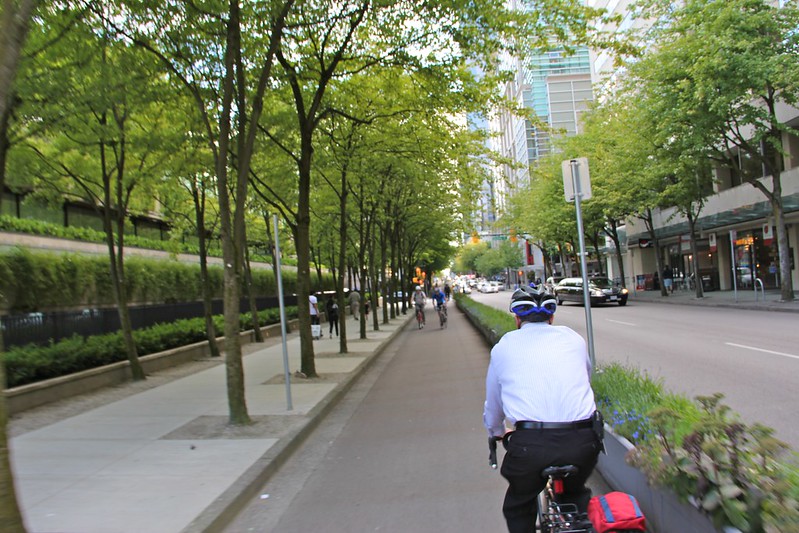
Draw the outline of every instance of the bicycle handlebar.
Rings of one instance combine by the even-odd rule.
[[[497,442],[503,438],[499,437],[490,436],[488,437],[489,455],[489,464],[492,469],[497,469]]]

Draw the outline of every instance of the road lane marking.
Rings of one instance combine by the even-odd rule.
[[[799,356],[797,355],[774,351],[743,345],[728,342],[724,343],[730,346],[762,352],[796,359],[799,359]]]
[[[627,322],[609,319],[606,319],[610,322],[616,323],[624,325],[632,326],[636,326],[636,324]]]

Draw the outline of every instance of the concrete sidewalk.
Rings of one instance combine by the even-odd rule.
[[[227,427],[228,407],[224,364],[200,372],[10,439],[10,447],[18,497],[29,533],[163,533],[217,531],[247,501],[286,456],[307,435],[410,318],[410,314],[393,320],[375,333],[369,324],[366,340],[348,339],[349,353],[341,356],[337,338],[314,341],[318,379],[291,378],[292,410],[288,410],[281,342],[244,356],[247,404],[254,425],[238,428]],[[300,368],[300,338],[294,333],[287,340],[291,373]],[[352,319],[347,325],[354,331],[357,323]]]
[[[703,298],[696,298],[695,291],[685,290],[676,290],[668,296],[661,296],[660,291],[630,291],[629,302],[654,302],[672,304],[713,307],[723,307],[739,309],[785,312],[799,312],[799,293],[795,293],[795,300],[788,302],[780,302],[780,292],[776,290],[768,290],[764,293],[759,291],[756,296],[752,289],[733,291],[706,291]]]

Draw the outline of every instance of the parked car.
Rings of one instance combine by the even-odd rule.
[[[590,302],[592,306],[597,304],[606,303],[617,303],[621,306],[627,305],[628,293],[627,289],[614,284],[609,278],[601,277],[589,278],[589,290]],[[559,305],[566,301],[580,303],[584,303],[583,284],[582,278],[563,278],[555,287],[554,292]]]
[[[493,281],[489,281],[485,286],[484,292],[489,293],[495,293],[499,292],[499,288],[500,286],[499,282]]]
[[[742,285],[747,287],[751,287],[753,280],[752,271],[750,267],[746,266],[742,266],[740,267],[736,267],[738,279],[737,282]]]

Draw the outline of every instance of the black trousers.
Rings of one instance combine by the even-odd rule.
[[[330,335],[332,335],[335,327],[335,332],[337,337],[339,334],[339,321],[338,316],[330,316],[329,320],[330,324]]]
[[[546,480],[539,473],[548,466],[576,465],[579,469],[579,473],[564,480],[563,502],[576,504],[581,511],[585,512],[592,493],[584,484],[595,468],[600,448],[598,440],[592,428],[569,429],[516,430],[505,441],[506,452],[501,468],[501,474],[509,483],[503,506],[503,512],[510,533],[527,533],[534,531],[537,514],[537,497],[546,485]]]

